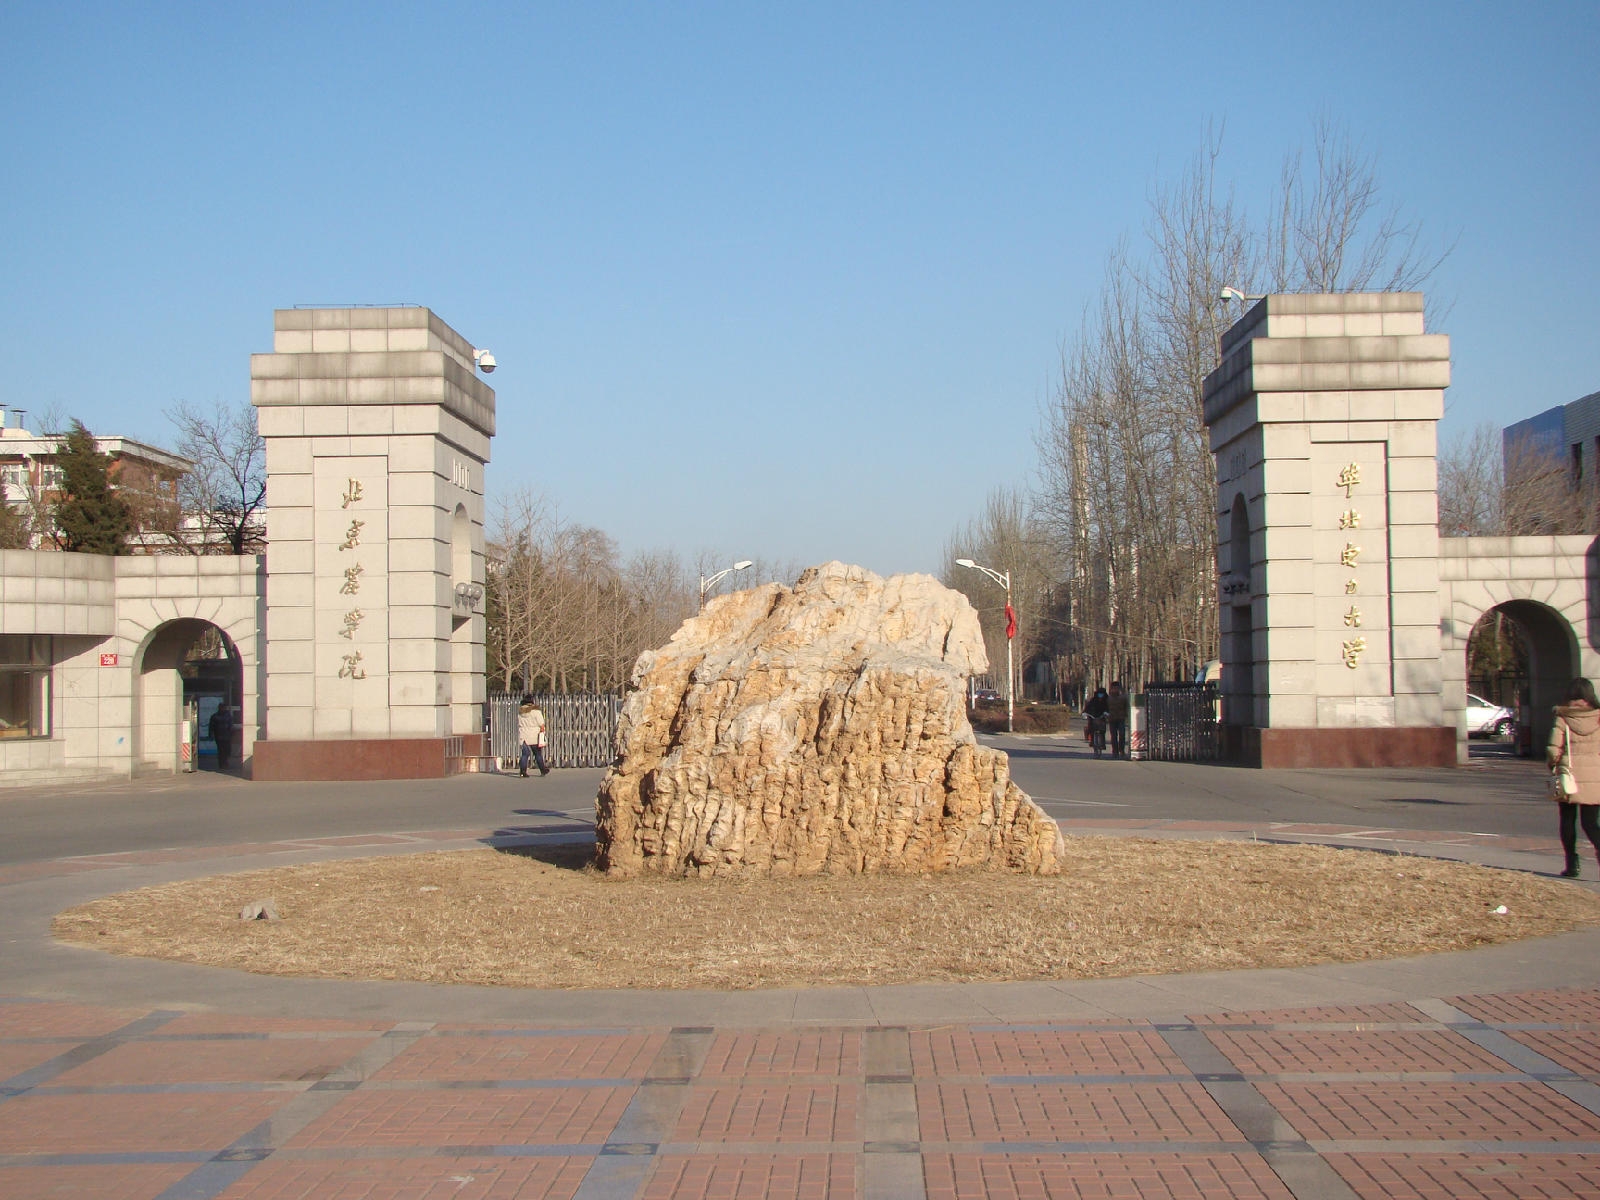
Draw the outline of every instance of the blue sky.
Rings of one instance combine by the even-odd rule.
[[[883,572],[937,569],[943,542],[997,483],[1027,481],[1039,409],[1117,240],[1139,235],[1152,187],[1182,170],[1211,121],[1225,126],[1221,171],[1248,206],[1264,206],[1284,158],[1326,113],[1377,159],[1385,194],[1456,250],[1429,289],[1446,299],[1455,361],[1444,436],[1487,420],[1502,424],[1600,388],[1600,3],[1256,5],[905,4],[93,5],[10,1],[0,19],[0,215],[0,404],[78,416],[95,431],[167,440],[166,408],[248,398],[248,354],[270,349],[273,308],[316,303],[424,303],[497,358],[498,427],[489,493],[530,484],[572,520],[606,529],[626,550],[661,549],[807,563],[838,557]]]

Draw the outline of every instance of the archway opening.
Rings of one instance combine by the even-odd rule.
[[[1251,581],[1252,569],[1251,533],[1247,505],[1244,494],[1236,494],[1230,510],[1228,539],[1229,559],[1224,588],[1228,595],[1226,641],[1223,656],[1225,666],[1221,681],[1223,722],[1230,725],[1249,726],[1256,724],[1255,699],[1255,652]]]
[[[185,719],[194,720],[192,749],[198,769],[216,769],[223,763],[238,766],[244,687],[242,659],[236,646],[220,627],[199,618],[182,618],[165,623],[152,631],[139,653],[135,668],[136,700],[135,729],[137,739],[136,770],[144,773],[184,770],[183,731]],[[212,733],[211,717],[226,708],[232,731],[227,755],[221,754]]]
[[[1579,649],[1570,626],[1560,613],[1535,600],[1512,600],[1490,609],[1478,620],[1468,638],[1466,654],[1467,707],[1465,716],[1470,753],[1477,758],[1514,754],[1541,756],[1551,728],[1553,708],[1561,702],[1572,679],[1581,671]],[[1502,707],[1515,718],[1515,742],[1507,735]]]

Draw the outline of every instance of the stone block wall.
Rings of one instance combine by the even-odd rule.
[[[42,551],[2,551],[0,559],[0,633],[51,635],[51,717],[49,738],[0,742],[0,772],[15,778],[55,775],[132,775],[142,764],[173,771],[179,764],[177,729],[183,692],[176,665],[198,621],[216,625],[235,646],[243,672],[241,735],[246,759],[254,741],[262,679],[260,634],[264,612],[264,564],[260,557],[109,556]],[[171,662],[150,649],[164,635],[172,642]]]
[[[474,372],[473,346],[426,308],[281,310],[275,314],[274,353],[251,356],[252,398],[267,447],[269,575],[266,622],[273,649],[268,668],[267,740],[437,738],[478,730],[483,692],[484,609],[459,597],[483,594],[484,478],[494,426],[494,393]]]
[[[0,739],[0,774],[15,780],[65,773],[69,757],[80,763],[86,752],[98,749],[101,712],[98,693],[84,698],[73,674],[74,666],[108,639],[115,627],[115,559],[105,556],[30,550],[0,550],[0,634],[51,636],[52,649],[50,711],[51,737],[36,739]],[[103,680],[109,693],[128,688],[128,674],[113,672],[120,678]],[[126,714],[114,703],[106,715],[125,722]]]
[[[1485,614],[1499,607],[1517,623],[1530,657],[1532,751],[1541,756],[1550,728],[1550,710],[1562,700],[1565,687],[1575,674],[1600,682],[1600,542],[1586,535],[1557,536],[1441,538],[1439,544],[1441,659],[1441,685],[1446,722],[1457,730],[1458,761],[1467,761],[1466,702],[1466,649],[1472,631]]]
[[[1436,429],[1449,379],[1449,338],[1424,332],[1421,294],[1270,295],[1256,304],[1222,339],[1223,361],[1206,381],[1205,413],[1216,463],[1221,626],[1229,721],[1259,729],[1357,730],[1441,727],[1437,544]],[[1320,744],[1336,759],[1349,756],[1325,736],[1296,741],[1297,766]],[[1240,500],[1247,529],[1233,530]]]

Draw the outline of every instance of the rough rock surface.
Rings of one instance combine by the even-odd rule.
[[[978,745],[965,715],[964,678],[988,667],[977,616],[965,598],[927,575],[880,576],[835,561],[806,571],[792,591],[776,583],[715,599],[680,628],[666,647],[640,656],[618,728],[619,755],[597,795],[598,864],[611,873],[814,875],[820,873],[921,872],[976,865],[1047,874],[1059,871],[1063,848],[1058,826],[1010,780],[1006,755]]]

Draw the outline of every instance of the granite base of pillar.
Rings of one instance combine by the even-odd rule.
[[[1328,768],[1390,768],[1451,767],[1457,765],[1456,730],[1448,727],[1357,728],[1268,728],[1224,726],[1224,758],[1238,765],[1263,769]]]
[[[482,753],[485,739],[480,733],[448,737],[305,740],[268,739],[255,742],[251,776],[257,782],[390,780],[440,778],[462,771],[464,758]]]

